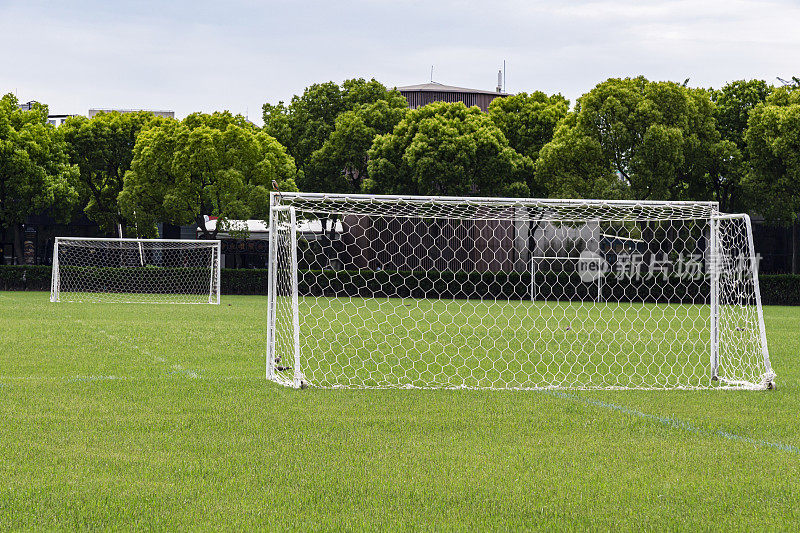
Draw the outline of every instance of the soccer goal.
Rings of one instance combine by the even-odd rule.
[[[154,239],[117,239],[57,237],[54,244],[51,289],[51,302],[171,303],[176,304],[220,304],[220,264],[221,250],[220,241]]]
[[[434,197],[275,193],[271,196],[266,378],[286,385],[331,388],[634,389],[771,388],[775,377],[769,362],[750,219],[745,214],[722,214],[714,202],[676,202]]]

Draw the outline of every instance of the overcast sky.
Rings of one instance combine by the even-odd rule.
[[[90,107],[169,109],[181,117],[191,112],[228,109],[261,124],[261,104],[287,100],[313,82],[372,76],[390,87],[428,82],[432,64],[434,82],[492,90],[504,58],[507,65],[507,91],[514,92],[538,90],[562,93],[572,101],[604,79],[642,74],[653,80],[691,80],[689,85],[718,87],[730,80],[760,78],[776,84],[775,76],[786,78],[800,74],[800,3],[787,1],[765,2],[728,0],[651,2],[629,1],[548,1],[526,0],[501,2],[389,1],[262,2],[239,0],[224,2],[186,1],[166,2],[88,1],[70,2],[0,1],[0,93],[15,92],[21,101],[36,100],[49,104],[52,114],[85,113]]]

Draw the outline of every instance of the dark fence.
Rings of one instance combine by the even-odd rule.
[[[529,299],[531,284],[530,273],[500,272],[366,271],[300,270],[299,275],[299,292],[304,295],[327,296],[466,298],[479,294],[490,294],[499,299]],[[635,281],[605,277],[601,285],[603,299],[614,301],[682,302],[699,303],[708,298],[708,286],[701,281],[689,282],[671,277],[656,276]],[[598,283],[585,283],[574,273],[542,273],[535,274],[536,299],[594,300],[597,296]],[[47,266],[0,266],[0,290],[27,290],[50,291],[51,268]],[[763,304],[768,305],[800,305],[800,275],[761,275],[759,278]],[[267,291],[268,271],[264,269],[223,269],[221,273],[222,294],[265,295]]]

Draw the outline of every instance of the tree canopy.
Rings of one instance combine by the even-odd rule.
[[[275,139],[246,122],[242,117],[223,112],[209,115],[196,112],[182,121],[167,121],[154,124],[142,130],[137,139],[130,171],[125,174],[123,189],[119,196],[119,204],[126,219],[137,223],[139,235],[153,235],[157,220],[178,225],[197,223],[207,238],[213,238],[222,229],[236,230],[228,221],[238,219],[267,218],[272,180],[277,181],[281,191],[297,190],[294,180],[296,169],[292,159]],[[217,229],[206,232],[204,215],[219,217]]]
[[[395,194],[525,196],[530,193],[528,185],[524,182],[525,171],[531,168],[532,162],[509,146],[508,140],[490,118],[476,107],[467,108],[463,103],[451,103],[437,102],[408,112],[391,133],[377,136],[369,152],[368,179],[363,182],[365,192]]]
[[[758,211],[769,219],[786,222],[794,220],[800,210],[800,87],[783,87],[777,89],[762,103],[757,105],[750,113],[746,138],[752,170],[747,182],[754,204]]]
[[[69,164],[63,139],[57,130],[47,123],[48,110],[46,106],[37,103],[28,111],[21,110],[15,95],[7,94],[0,99],[0,227],[15,229],[15,253],[19,256],[21,245],[21,225],[28,215],[45,212],[60,221],[66,221],[77,203],[78,197],[75,187],[78,172],[77,168]]]
[[[361,193],[363,179],[367,178],[368,152],[376,136],[391,132],[408,111],[406,99],[398,93],[388,93],[387,98],[373,103],[359,105],[355,110],[345,112],[337,117],[333,131],[320,148],[313,153],[299,186],[304,190],[344,193]]]
[[[491,103],[488,110],[489,116],[500,129],[508,140],[510,146],[521,154],[527,156],[535,161],[542,147],[552,139],[556,127],[569,111],[569,101],[561,95],[555,95],[549,96],[542,92],[538,91],[529,94],[524,92],[503,98],[495,98]]]
[[[336,120],[342,113],[353,110],[365,104],[370,104],[382,100],[392,100],[401,95],[395,91],[391,91],[374,79],[367,81],[361,78],[345,80],[341,86],[333,82],[314,84],[306,88],[302,95],[295,95],[287,106],[281,101],[277,105],[263,104],[264,131],[276,139],[285,147],[296,162],[297,168],[304,171],[313,153],[320,148],[336,126]]]
[[[714,157],[734,157],[736,146],[724,144],[716,127],[714,105],[707,90],[688,88],[673,82],[653,82],[640,77],[606,80],[580,98],[576,107],[557,129],[552,142],[541,150],[537,168],[537,178],[548,187],[551,194],[573,194],[579,196],[610,196],[652,200],[713,199],[716,194],[723,205],[728,199],[723,190],[728,184],[715,188],[712,178]]]
[[[710,94],[716,106],[716,115],[717,127],[723,139],[734,142],[740,150],[746,150],[746,136],[749,114],[758,104],[763,103],[774,88],[762,80],[738,80],[728,83],[718,90],[712,90]]]
[[[70,161],[80,169],[78,188],[85,214],[104,231],[113,231],[119,223],[123,223],[117,203],[117,198],[122,189],[124,174],[130,169],[136,137],[140,130],[154,120],[165,120],[156,118],[150,113],[145,112],[125,113],[114,112],[110,113],[99,113],[90,119],[82,116],[71,117],[59,129],[66,142]]]

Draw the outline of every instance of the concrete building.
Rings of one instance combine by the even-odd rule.
[[[94,108],[88,110],[88,117],[91,118],[95,115],[101,112],[108,113],[112,112],[129,113],[143,111],[151,113],[156,116],[168,118],[175,118],[175,112],[170,110],[159,110],[137,109],[128,109]]]
[[[49,114],[47,120],[48,123],[56,127],[61,125],[69,118],[78,115],[72,114]],[[30,111],[39,102],[32,100],[25,103],[18,105],[19,109],[23,111]]]
[[[80,116],[75,114],[58,114],[54,115],[48,115],[48,120],[47,118],[48,123],[54,126],[59,126],[65,123],[68,118],[76,116]]]

